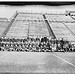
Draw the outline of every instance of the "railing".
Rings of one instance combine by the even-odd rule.
[[[45,20],[45,22],[47,26],[49,33],[52,38],[56,38],[49,24],[47,20]],[[46,19],[45,15],[43,15],[44,19]]]

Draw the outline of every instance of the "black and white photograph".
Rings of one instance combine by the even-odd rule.
[[[38,1],[10,1],[6,2],[4,1],[0,1],[0,74],[75,74],[75,3],[74,1],[70,2],[72,1],[42,1],[44,2]]]

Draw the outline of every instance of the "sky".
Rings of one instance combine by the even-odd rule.
[[[18,6],[12,6],[4,5],[0,5],[0,18],[6,18],[10,19],[15,13],[17,11],[30,12],[36,12],[38,13],[42,12],[43,13],[47,12],[50,13],[48,12],[57,13],[62,12],[62,13],[66,11],[64,10],[73,10],[74,11],[75,10],[75,6],[73,5],[59,6],[53,6],[39,5],[32,5]]]

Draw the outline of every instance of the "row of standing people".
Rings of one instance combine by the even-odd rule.
[[[0,50],[3,51],[20,51],[33,52],[50,52],[57,51],[55,52],[62,51],[66,52],[71,51],[75,51],[75,46],[70,43],[68,43],[70,42],[65,40],[64,42],[63,37],[61,40],[51,39],[49,41],[49,38],[45,37],[42,38],[41,39],[39,38],[35,38],[37,39],[32,38],[22,39],[16,39],[12,38],[14,39],[11,39],[7,38],[9,39],[4,39],[0,38]]]

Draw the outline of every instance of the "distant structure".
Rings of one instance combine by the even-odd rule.
[[[75,11],[70,11],[66,10],[66,15],[75,16]]]
[[[0,18],[0,21],[8,21],[8,19],[6,18]]]

